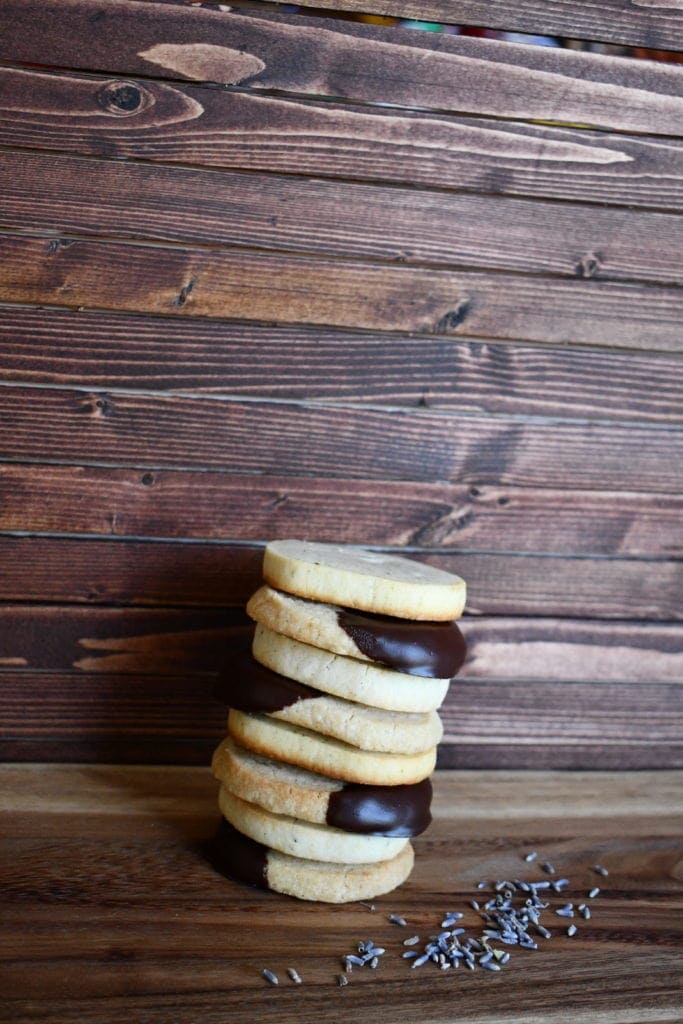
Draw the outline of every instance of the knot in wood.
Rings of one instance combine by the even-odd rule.
[[[103,110],[120,116],[133,113],[141,107],[143,100],[142,92],[138,86],[133,83],[122,81],[112,81],[104,84],[97,92],[97,103]]]
[[[602,258],[600,253],[591,253],[584,254],[575,266],[576,275],[581,278],[592,278],[601,269],[602,263]]]
[[[436,324],[436,333],[447,334],[457,329],[464,321],[471,310],[472,301],[470,297],[464,297],[457,303],[453,309],[445,313]]]

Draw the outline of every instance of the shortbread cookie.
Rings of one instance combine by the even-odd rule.
[[[256,661],[277,673],[345,699],[378,708],[400,712],[422,712],[433,711],[441,705],[448,690],[450,679],[420,679],[363,661],[326,651],[275,632],[258,622],[255,631],[252,652]]]
[[[436,760],[436,748],[413,755],[361,750],[357,747],[268,716],[246,713],[232,708],[229,713],[228,726],[230,735],[241,745],[262,755],[289,763],[345,781],[373,785],[404,785],[420,782],[432,773]]]
[[[450,679],[459,671],[465,659],[467,650],[463,636],[455,622],[420,622],[373,614],[308,600],[263,585],[247,603],[247,612],[255,621],[275,632],[324,650],[360,660],[378,663],[395,672],[428,678]]]
[[[224,818],[242,833],[272,849],[305,859],[349,864],[362,863],[371,863],[394,858],[407,843],[408,839],[381,836],[357,834],[271,812],[249,802],[221,787],[219,794],[219,805]]]
[[[336,697],[324,696],[298,702],[283,710],[273,713],[273,717],[340,741],[364,751],[381,752],[402,755],[417,755],[433,749],[442,739],[443,727],[437,712],[415,713],[387,711],[349,702]]]
[[[266,668],[247,656],[236,659],[238,667],[222,678],[216,691],[230,707],[249,712],[262,712],[363,749],[403,754],[421,753],[435,746],[442,737],[443,727],[436,711],[421,713],[389,711],[347,701],[295,683],[285,677]]]
[[[442,621],[456,619],[462,614],[466,595],[465,582],[461,578],[424,564],[402,558],[336,545],[286,540],[269,543],[265,549],[263,575],[266,582],[275,588],[310,599],[385,615],[418,620]]]
[[[405,881],[410,874],[414,860],[413,850],[408,842],[393,859],[370,864],[346,865],[302,859],[273,850],[243,835],[223,820],[207,851],[211,863],[221,873],[249,884],[307,900],[341,903],[370,899],[390,891]]]
[[[355,833],[401,837],[420,835],[431,822],[430,807],[433,787],[428,779],[412,785],[376,786],[347,783],[261,756],[235,743],[231,737],[227,737],[214,752],[212,763],[213,772],[224,788],[245,800],[273,812]]]

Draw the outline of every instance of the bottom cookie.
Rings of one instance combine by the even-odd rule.
[[[302,859],[275,851],[243,835],[223,819],[207,851],[210,861],[216,870],[229,877],[249,884],[306,900],[334,903],[343,903],[372,898],[391,891],[404,882],[410,875],[414,860],[413,848],[408,842],[393,859],[371,864],[341,864]]]

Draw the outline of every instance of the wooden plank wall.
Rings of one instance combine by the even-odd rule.
[[[445,707],[444,766],[658,768],[681,762],[682,462],[681,300],[683,184],[681,70],[665,64],[268,12],[127,0],[3,0],[0,17],[0,758],[203,763],[224,725],[224,711],[211,702],[212,681],[249,634],[241,605],[258,582],[262,543],[270,537],[296,535],[401,551],[467,577],[469,660]],[[458,3],[459,21],[656,46],[676,45],[683,16],[672,4],[484,2]],[[441,18],[453,10],[447,0],[315,0],[318,7]]]

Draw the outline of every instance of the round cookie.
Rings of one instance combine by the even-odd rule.
[[[461,615],[465,604],[466,586],[461,578],[424,564],[399,557],[336,545],[287,540],[271,542],[265,547],[263,575],[266,582],[276,588],[309,599],[406,619],[437,621],[453,620]]]
[[[242,711],[271,714],[275,717],[330,736],[362,749],[408,754],[425,751],[439,742],[443,729],[436,711],[421,713],[388,711],[344,700],[292,680],[261,665],[246,652],[234,660],[230,671],[223,674],[216,687],[216,695],[231,707]]]
[[[345,865],[306,860],[272,850],[240,833],[223,820],[214,839],[209,844],[207,854],[214,868],[223,874],[246,883],[306,900],[341,903],[370,899],[393,890],[407,879],[413,867],[414,853],[409,843],[392,859],[370,864]]]
[[[257,805],[245,801],[222,786],[219,795],[219,805],[224,818],[243,834],[273,849],[304,859],[349,864],[363,863],[367,864],[394,858],[409,840],[402,838],[356,834],[270,812]]]
[[[375,785],[404,785],[420,782],[431,774],[436,764],[436,746],[423,753],[408,755],[361,750],[343,742],[267,716],[247,713],[231,708],[228,720],[229,733],[240,745],[262,755],[292,764],[348,782]]]
[[[289,678],[346,699],[374,707],[399,712],[423,712],[432,711],[440,706],[447,692],[450,679],[420,679],[363,661],[330,652],[273,631],[258,622],[255,631],[252,650],[254,658],[269,669]]]
[[[397,755],[418,755],[434,748],[442,740],[443,726],[436,711],[423,713],[393,712],[354,703],[335,697],[324,695],[306,700],[302,700],[282,710],[272,713],[273,718],[299,726],[350,745],[363,751],[382,752]]]
[[[377,663],[396,672],[431,679],[450,679],[460,670],[467,652],[465,640],[455,622],[420,622],[373,614],[294,596],[264,585],[250,599],[245,609],[251,618],[273,631],[317,648],[367,662]]]
[[[408,837],[421,834],[431,822],[430,806],[432,797],[431,783],[427,779],[412,785],[376,786],[348,783],[262,756],[236,744],[231,737],[226,737],[214,752],[212,766],[214,775],[226,789],[247,801],[279,814],[362,834]]]

